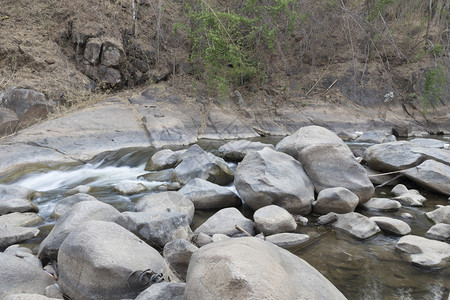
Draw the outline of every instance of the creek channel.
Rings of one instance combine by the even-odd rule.
[[[378,233],[375,237],[362,241],[357,240],[344,233],[325,226],[315,226],[318,215],[308,215],[308,226],[298,226],[297,232],[310,235],[309,241],[297,248],[290,249],[291,252],[305,260],[325,276],[349,299],[447,299],[450,289],[450,269],[428,270],[417,267],[403,260],[399,252],[395,251],[395,244],[400,237],[391,235],[384,232]],[[61,166],[56,169],[41,169],[31,171],[9,181],[0,183],[17,184],[39,191],[40,195],[32,200],[39,208],[39,215],[45,219],[44,223],[38,226],[40,233],[37,237],[26,242],[26,246],[31,248],[36,254],[39,243],[48,235],[56,221],[51,215],[55,205],[59,200],[67,196],[68,191],[80,185],[86,185],[91,187],[89,194],[104,202],[112,205],[120,211],[132,211],[137,200],[145,194],[157,192],[155,189],[162,184],[168,182],[143,180],[138,177],[149,172],[144,170],[148,159],[157,151],[149,148],[125,149],[99,155],[86,164],[77,166]],[[370,216],[381,215],[403,220],[409,224],[412,229],[411,234],[422,236],[434,224],[424,216],[427,211],[434,210],[436,205],[448,205],[447,197],[427,191],[406,182],[411,187],[418,189],[427,200],[422,207],[404,207],[396,212],[383,212],[367,211],[357,208],[357,212]],[[120,195],[113,186],[124,181],[137,181],[144,184],[148,189],[142,193],[129,196]],[[194,220],[191,226],[193,231],[217,211],[203,210],[196,210]],[[201,140],[198,144],[205,150],[217,155],[218,149],[226,141],[217,141]],[[391,197],[391,187],[376,188],[376,197]],[[252,218],[253,211],[244,205],[240,209],[246,217]],[[275,144],[282,138],[261,138],[257,141]],[[400,215],[406,212],[414,217],[405,220]],[[363,145],[349,144],[352,149]],[[230,163],[230,167],[234,170],[237,164]],[[235,191],[233,186],[228,187]]]

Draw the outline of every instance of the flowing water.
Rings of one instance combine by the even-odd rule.
[[[299,226],[296,232],[309,234],[311,238],[307,243],[290,251],[308,262],[324,275],[349,299],[448,299],[450,288],[450,269],[435,270],[426,270],[412,265],[402,259],[400,253],[394,249],[399,237],[381,233],[370,239],[362,241],[357,240],[343,233],[324,226],[314,226],[317,216],[309,215],[309,226]],[[30,172],[7,183],[25,186],[39,191],[40,195],[33,199],[40,209],[39,213],[46,221],[38,227],[41,231],[39,236],[27,242],[28,246],[37,251],[37,246],[49,232],[56,220],[51,218],[51,214],[57,201],[67,196],[69,190],[80,185],[86,185],[92,188],[89,194],[104,202],[112,205],[120,211],[132,211],[135,203],[143,194],[155,192],[155,188],[165,182],[139,180],[140,175],[148,173],[144,168],[149,158],[156,151],[147,147],[144,149],[127,149],[100,155],[87,164],[76,166],[63,166],[58,169],[43,169]],[[400,211],[385,213],[357,210],[366,216],[381,215],[401,219],[400,214],[407,212],[413,215],[413,219],[402,219],[412,227],[412,233],[421,236],[433,225],[425,216],[425,212],[433,210],[437,204],[448,205],[447,197],[423,190],[419,190],[427,199],[422,208],[402,207]],[[126,181],[139,182],[146,186],[148,190],[142,193],[131,196],[120,195],[114,188],[117,183]],[[224,141],[200,141],[199,146],[215,154]],[[193,230],[216,211],[197,211],[192,226]],[[376,195],[389,197],[391,187],[376,189]],[[252,211],[248,208],[242,206],[241,211],[251,219]],[[275,144],[280,138],[259,140]],[[234,169],[236,164],[229,164]]]

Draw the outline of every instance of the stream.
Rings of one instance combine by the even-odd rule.
[[[450,269],[428,270],[417,267],[403,260],[399,252],[395,251],[395,244],[399,237],[380,232],[375,237],[362,241],[357,240],[344,233],[325,226],[314,226],[317,215],[308,215],[309,222],[307,226],[298,226],[297,232],[310,235],[310,240],[298,248],[290,249],[291,252],[305,260],[325,276],[349,299],[447,299],[450,289]],[[51,217],[56,202],[67,196],[68,191],[80,185],[86,185],[92,188],[89,194],[104,202],[112,205],[122,212],[133,210],[136,201],[144,194],[153,193],[155,188],[165,182],[146,181],[138,177],[149,172],[144,170],[146,163],[155,150],[148,148],[126,149],[97,156],[87,164],[76,166],[62,166],[57,169],[41,169],[32,171],[4,183],[21,185],[39,191],[40,195],[32,200],[39,208],[39,215],[45,219],[44,223],[38,226],[41,231],[37,237],[25,243],[37,253],[37,247],[49,232],[56,220]],[[403,207],[397,212],[364,211],[358,207],[356,211],[367,216],[381,215],[400,219],[408,223],[412,229],[411,234],[422,236],[433,224],[424,213],[435,209],[435,205],[448,205],[448,197],[414,187],[427,199],[422,208]],[[144,184],[148,190],[142,193],[130,196],[121,195],[114,189],[114,185],[124,181],[137,181]],[[194,220],[191,226],[193,231],[216,211],[196,211]],[[203,140],[198,143],[202,148],[215,154],[224,141],[213,141]],[[392,187],[376,188],[376,196],[389,198]],[[262,142],[276,144],[281,138],[265,138],[257,140]],[[252,218],[252,210],[242,205],[241,210],[246,217]],[[399,216],[406,212],[412,215],[413,219],[404,219]],[[235,169],[236,164],[230,163],[230,168]],[[354,148],[359,145],[349,145]]]

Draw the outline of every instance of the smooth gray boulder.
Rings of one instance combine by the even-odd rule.
[[[285,209],[276,205],[269,205],[259,209],[255,211],[253,217],[256,229],[261,232],[265,235],[271,235],[286,232],[293,231],[297,228],[297,224],[294,219],[292,215]]]
[[[235,208],[225,208],[220,210],[208,219],[194,231],[195,234],[204,233],[210,236],[212,236],[217,233],[224,234],[228,236],[233,236],[243,234],[236,228],[236,224],[245,230],[250,234],[254,236],[254,226],[253,222],[249,219],[245,218],[240,211]]]
[[[42,269],[42,265],[41,261],[36,257],[38,256],[33,255],[31,250],[29,248],[23,247],[19,245],[12,245],[5,249],[4,253],[7,254],[20,258]]]
[[[246,140],[240,140],[236,141],[232,141],[225,144],[218,148],[219,156],[225,159],[225,160],[238,162],[242,160],[249,152],[261,150],[266,147],[273,149],[275,149],[274,145],[257,142],[253,142]]]
[[[358,163],[347,145],[337,144],[319,144],[305,147],[299,153],[298,159],[302,164],[304,169],[314,186],[316,191],[319,192],[327,188],[342,187],[346,188],[355,194],[359,199],[360,205],[366,202],[374,195],[374,188],[363,166]]]
[[[418,166],[403,172],[408,178],[424,187],[445,195],[450,195],[450,166],[433,160],[426,160]]]
[[[154,284],[139,294],[134,300],[183,300],[183,297],[185,289],[185,283],[167,282],[160,283]]]
[[[288,154],[297,159],[299,151],[303,150],[305,147],[313,145],[331,144],[338,145],[345,145],[342,139],[337,136],[336,134],[325,128],[320,126],[313,125],[303,127],[298,130],[293,134],[283,139],[277,144],[275,150],[283,152]]]
[[[46,287],[55,283],[54,278],[40,268],[18,257],[0,252],[0,300],[10,294],[25,293],[40,294],[44,295]]]
[[[129,298],[134,299],[143,289],[147,288],[150,281],[150,274],[143,271],[150,270],[157,274],[161,274],[166,278],[170,274],[167,266],[162,256],[153,248],[124,228],[112,222],[98,221],[91,221],[84,224],[67,236],[61,246],[58,257],[59,284],[63,293],[74,299],[123,299]]]
[[[422,154],[411,151],[411,143],[404,141],[395,142],[373,145],[366,150],[364,154],[364,159],[368,164],[371,169],[382,172],[387,172],[407,169],[419,165],[424,160]]]
[[[398,201],[387,198],[372,198],[367,202],[363,204],[362,203],[362,207],[368,210],[389,211],[398,211],[401,207],[401,203]]]
[[[120,216],[120,212],[110,205],[99,201],[84,201],[77,203],[66,213],[58,220],[49,235],[39,244],[38,257],[41,259],[47,258],[52,259],[56,259],[60,246],[67,236],[73,231],[77,231],[82,224],[92,220],[115,221]]]
[[[0,249],[5,248],[11,245],[25,241],[35,237],[40,233],[39,229],[35,228],[24,227],[14,226],[10,226],[0,225]]]
[[[442,223],[438,223],[433,226],[425,233],[425,237],[431,239],[443,241],[449,241],[450,239],[450,224]]]
[[[198,232],[193,234],[192,242],[198,247],[201,247],[207,244],[214,242],[211,236],[208,235],[202,232]]]
[[[274,204],[282,207],[294,214],[307,214],[311,212],[311,204],[314,199],[314,188],[299,162],[288,155],[265,147],[263,150],[249,153],[237,166],[234,184],[243,201],[255,210],[268,205]]]
[[[305,234],[293,233],[280,233],[264,237],[266,241],[274,244],[282,248],[288,249],[291,248],[296,247],[302,244],[303,244],[309,240],[309,235]]]
[[[229,189],[199,178],[191,180],[188,184],[181,188],[178,192],[184,195],[190,199],[193,203],[196,209],[213,209],[237,206],[241,205],[242,203],[239,197],[233,192]]]
[[[34,226],[39,224],[43,222],[44,220],[42,217],[35,213],[28,212],[22,213],[15,212],[0,216],[0,226],[17,226],[21,227]]]
[[[189,198],[178,192],[174,191],[168,191],[166,192],[156,193],[143,196],[138,201],[135,206],[135,212],[150,212],[152,213],[175,212],[186,215],[190,224],[193,218],[195,209],[193,202]]]
[[[194,253],[191,259],[188,271],[184,299],[188,300],[207,299],[299,299],[346,299],[325,277],[303,260],[286,250],[257,238],[248,237],[244,238],[235,238],[225,241],[206,245]]]
[[[157,171],[144,174],[138,177],[139,180],[146,179],[144,180],[151,181],[165,182],[169,182],[173,179],[172,178],[173,169],[165,169],[163,170]]]
[[[59,218],[67,212],[77,203],[85,201],[98,201],[96,198],[90,195],[83,193],[78,193],[73,195],[66,197],[62,199],[57,202],[53,211],[51,217],[55,218]]]
[[[320,216],[317,220],[315,224],[316,226],[327,225],[337,221],[338,220],[338,216],[336,213],[332,212],[329,213],[325,215]]]
[[[118,192],[123,195],[132,195],[140,193],[146,190],[147,189],[144,184],[140,183],[141,182],[127,181],[122,181],[115,185],[114,188]]]
[[[390,191],[397,196],[393,198],[398,201],[402,204],[408,206],[423,206],[423,202],[427,199],[421,195],[417,190],[413,189],[409,189],[409,190],[402,184],[398,184]]]
[[[143,212],[124,212],[121,216],[117,218],[115,222],[138,236],[153,246],[163,248],[165,244],[178,239],[182,239],[189,240],[192,234],[192,232],[189,226],[189,221],[187,215],[177,212],[157,212],[145,211]]]
[[[216,156],[210,153],[206,153],[198,155],[184,158],[180,164],[176,166],[173,172],[172,181],[177,182],[183,185],[187,184],[190,181],[195,178],[200,178],[221,185],[227,185],[233,181],[234,175],[232,171],[223,159]]]
[[[345,232],[351,236],[358,239],[366,239],[380,232],[380,229],[374,221],[358,213],[354,212],[352,212],[345,214],[336,214],[338,220],[330,225],[334,228],[340,229]]]
[[[319,193],[316,201],[313,202],[313,211],[320,214],[326,214],[330,212],[340,213],[341,214],[350,212],[354,211],[359,202],[359,198],[353,193],[349,190],[345,188],[341,187],[335,187],[322,190]]]
[[[6,185],[0,184],[0,215],[15,212],[38,212],[39,210],[37,206],[30,200],[37,191],[20,186],[16,185]]]
[[[174,168],[177,163],[179,162],[180,158],[180,157],[186,150],[173,151],[169,149],[163,149],[153,154],[149,160],[145,167],[145,170],[150,171],[157,171],[165,169]]]
[[[443,223],[450,224],[450,205],[445,206],[441,207],[440,207],[430,212],[427,212],[426,215],[429,218],[434,222],[438,224],[439,223]]]
[[[186,275],[190,259],[193,253],[199,249],[197,247],[186,240],[182,239],[178,239],[168,243],[164,247],[163,252],[163,256],[168,264],[171,268],[176,273],[177,277],[184,281],[186,279]]]
[[[371,217],[370,220],[374,221],[380,229],[381,229],[390,233],[401,236],[409,234],[411,232],[411,228],[410,227],[406,222],[399,220],[387,217],[377,216],[373,217]]]
[[[360,136],[356,139],[356,142],[365,143],[372,143],[376,144],[385,143],[389,141],[392,141],[392,135],[391,135],[380,130],[371,130],[365,132]],[[396,140],[394,136],[393,141],[395,141]]]
[[[409,262],[424,268],[438,269],[445,268],[450,260],[450,244],[413,235],[408,235],[401,238],[395,245],[396,249],[403,253],[402,257]]]

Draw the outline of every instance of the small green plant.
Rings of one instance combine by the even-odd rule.
[[[368,19],[370,21],[375,19],[381,14],[383,15],[387,8],[393,4],[397,2],[397,0],[377,0],[375,3],[374,8],[369,12]]]
[[[441,100],[444,95],[444,93],[447,81],[446,72],[442,65],[438,65],[435,67],[431,68],[426,72],[425,77],[424,84],[422,92],[422,98],[421,96],[423,107],[423,112],[426,114],[429,108],[434,106]]]

